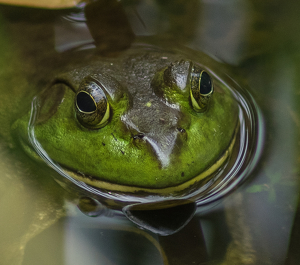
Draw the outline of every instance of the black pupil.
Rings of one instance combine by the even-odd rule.
[[[96,106],[94,101],[90,95],[84,92],[79,92],[77,95],[77,105],[80,111],[85,112],[92,112],[96,110]]]
[[[205,72],[203,72],[201,76],[200,87],[200,93],[206,95],[204,94],[209,94],[211,92],[212,86],[211,79],[209,75]]]

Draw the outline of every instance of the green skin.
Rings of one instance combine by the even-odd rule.
[[[235,133],[238,118],[238,111],[237,104],[228,89],[214,80],[214,92],[207,110],[201,114],[194,110],[190,98],[190,73],[191,61],[185,59],[184,55],[158,51],[154,49],[145,51],[141,48],[132,48],[116,58],[102,59],[96,58],[93,62],[65,73],[56,78],[56,90],[51,86],[43,92],[47,99],[41,103],[43,105],[40,116],[34,127],[35,135],[37,139],[53,161],[74,172],[80,172],[93,177],[94,181],[101,180],[115,184],[153,189],[158,189],[177,186],[196,177],[214,164],[224,153],[228,148]],[[75,113],[75,96],[81,82],[87,77],[92,77],[103,84],[106,88],[105,93],[110,106],[110,116],[107,124],[99,129],[89,129],[79,123]],[[14,123],[14,128],[22,139],[26,139],[29,114]],[[183,59],[181,66],[173,68],[176,78],[171,83],[163,77],[165,70],[170,64]],[[141,133],[145,134],[144,138],[134,137]],[[54,110],[48,115],[53,104]]]

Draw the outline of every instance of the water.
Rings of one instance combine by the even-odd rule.
[[[196,218],[201,221],[210,264],[299,264],[299,258],[296,250],[298,243],[298,226],[294,219],[297,209],[299,186],[299,94],[298,90],[299,48],[297,2],[284,3],[277,1],[261,2],[260,1],[194,1],[181,5],[180,1],[163,4],[158,1],[123,2],[133,33],[140,36],[158,35],[168,39],[175,39],[183,45],[195,49],[203,50],[224,64],[216,71],[222,74],[222,80],[250,91],[262,112],[256,120],[261,120],[260,115],[264,117],[265,138],[261,158],[255,157],[256,168],[243,184],[220,201],[207,205],[200,205]],[[2,34],[1,46],[2,51],[0,78],[2,85],[1,91],[3,102],[12,102],[0,108],[2,115],[0,119],[3,129],[1,133],[1,197],[0,202],[2,213],[0,219],[1,230],[0,249],[3,264],[20,264],[23,256],[25,264],[88,264],[162,264],[167,252],[159,249],[157,236],[138,229],[123,218],[115,218],[115,213],[106,213],[107,217],[95,218],[85,217],[72,203],[65,205],[64,196],[76,202],[76,198],[64,193],[48,175],[47,169],[42,167],[38,169],[22,152],[12,148],[13,143],[9,128],[13,121],[30,109],[30,102],[37,91],[27,89],[28,75],[34,81],[38,72],[50,79],[47,73],[59,62],[66,63],[55,53],[47,55],[47,66],[40,58],[45,58],[44,49],[56,47],[58,52],[79,47],[90,48],[91,35],[87,33],[85,26],[65,23],[59,17],[54,21],[55,27],[50,26],[51,19],[45,21],[42,35],[38,28],[28,28],[33,22],[19,24],[17,18]],[[19,35],[18,27],[31,36],[31,41]],[[13,16],[10,10],[3,21],[10,20]],[[251,102],[251,109],[260,114]],[[130,239],[139,243],[139,249]],[[262,131],[262,121],[257,128]],[[65,216],[63,206],[68,209]],[[260,147],[262,138],[258,138]],[[37,31],[39,36],[34,38]]]

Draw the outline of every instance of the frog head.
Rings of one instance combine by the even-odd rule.
[[[38,110],[35,118],[32,122],[32,112],[16,122],[14,127],[23,145],[31,156],[35,154],[24,139],[28,139],[28,133],[34,132],[33,136],[48,156],[71,178],[103,192],[126,195],[149,202],[155,208],[159,205],[153,199],[161,201],[176,201],[176,204],[189,204],[194,198],[178,201],[210,179],[227,161],[235,144],[238,127],[238,105],[230,90],[215,79],[213,73],[203,67],[200,63],[177,52],[169,52],[151,48],[133,47],[115,58],[103,58],[95,56],[91,60],[58,75],[49,86],[43,90],[37,99]],[[105,202],[109,207],[121,208],[131,203],[117,200],[118,195],[112,202]],[[32,126],[28,129],[29,119]],[[157,208],[170,208],[165,206]]]

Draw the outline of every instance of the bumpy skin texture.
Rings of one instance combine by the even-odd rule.
[[[210,102],[209,108],[203,113],[198,113],[193,110],[189,97],[190,85],[190,74],[191,61],[179,54],[136,49],[132,49],[117,58],[99,59],[90,64],[63,74],[57,78],[55,88],[49,87],[41,98],[46,98],[39,118],[34,127],[36,137],[51,158],[62,166],[76,172],[80,172],[98,179],[117,184],[149,188],[162,188],[175,186],[192,179],[214,164],[227,149],[231,142],[236,128],[238,117],[238,107],[229,90],[213,79],[215,90]],[[87,77],[92,77],[100,82],[105,89],[111,112],[108,123],[102,128],[94,130],[88,129],[81,125],[76,118],[74,98],[80,84]],[[19,134],[27,134],[28,115],[15,124]],[[174,62],[172,70],[172,77],[165,74],[164,70]],[[51,108],[51,103],[55,106],[50,113],[46,114]]]

